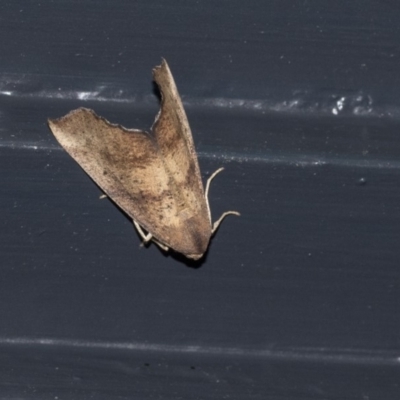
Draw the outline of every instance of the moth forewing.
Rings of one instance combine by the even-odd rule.
[[[200,259],[206,251],[211,237],[217,226],[212,227],[207,195],[209,183],[215,174],[210,178],[204,191],[192,136],[184,109],[171,73],[165,60],[153,70],[154,78],[160,89],[162,98],[160,110],[153,125],[151,134],[140,130],[126,128],[109,122],[88,109],[80,108],[57,120],[49,120],[49,126],[58,141],[113,201],[119,206],[140,226],[146,230],[148,234],[140,233],[145,240],[152,238],[163,249],[170,248],[192,259]],[[238,213],[229,210],[225,215]]]

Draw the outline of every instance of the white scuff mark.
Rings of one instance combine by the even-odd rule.
[[[338,100],[337,100],[335,105],[332,110],[332,114],[337,115],[338,115],[340,111],[342,111],[344,107],[345,97],[342,97]]]
[[[99,91],[93,92],[87,91],[89,92],[77,92],[77,98],[80,100],[91,100],[97,98],[98,94],[99,96]]]

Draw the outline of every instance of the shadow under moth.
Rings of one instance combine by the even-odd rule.
[[[191,131],[175,82],[166,61],[162,60],[161,65],[153,68],[153,76],[161,91],[161,108],[151,129],[151,133],[135,129],[128,129],[116,124],[112,124],[89,109],[81,108],[72,111],[62,118],[48,121],[51,130],[60,144],[68,152],[111,199],[133,219],[134,224],[145,243],[153,241],[164,250],[172,249],[194,260],[200,259],[207,250],[210,239],[217,229],[224,217],[229,214],[240,215],[237,211],[228,211],[212,224],[208,195],[211,180],[224,168],[219,169],[210,176],[204,190]]]

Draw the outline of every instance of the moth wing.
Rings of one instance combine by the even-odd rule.
[[[209,231],[211,236],[211,222],[205,199],[204,192],[198,161],[190,128],[177,88],[167,62],[163,59],[161,65],[153,69],[153,76],[161,91],[161,109],[153,125],[152,130],[156,138],[163,159],[175,185],[182,189],[176,194],[180,199],[180,201],[183,205],[182,209],[188,211],[193,215],[198,215],[203,221],[202,229],[206,230],[206,224],[210,226]]]
[[[126,129],[118,125],[111,124],[106,120],[96,115],[92,110],[80,108],[57,120],[49,120],[49,125],[53,133],[59,142],[64,148],[115,203],[119,205],[127,214],[162,243],[184,254],[197,253],[189,239],[182,230],[181,222],[177,216],[180,210],[173,192],[170,187],[170,178],[158,151],[158,146],[148,133],[143,131]]]

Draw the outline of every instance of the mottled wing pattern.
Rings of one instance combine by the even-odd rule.
[[[113,200],[131,217],[163,243],[172,247],[176,233],[168,223],[176,218],[178,211],[175,199],[169,187],[169,177],[159,153],[155,141],[145,132],[137,130],[129,130],[117,125],[113,125],[90,110],[82,108],[71,112],[63,118],[49,121],[50,128],[60,143],[102,189]]]
[[[153,70],[154,78],[160,88],[162,98],[160,111],[152,128],[153,137],[144,131],[126,129],[118,125],[113,125],[90,110],[82,108],[71,112],[63,118],[49,121],[50,128],[60,143],[102,189],[112,199],[130,216],[161,243],[191,258],[198,259],[206,251],[212,232],[211,223],[190,128],[172,75],[165,60]]]

